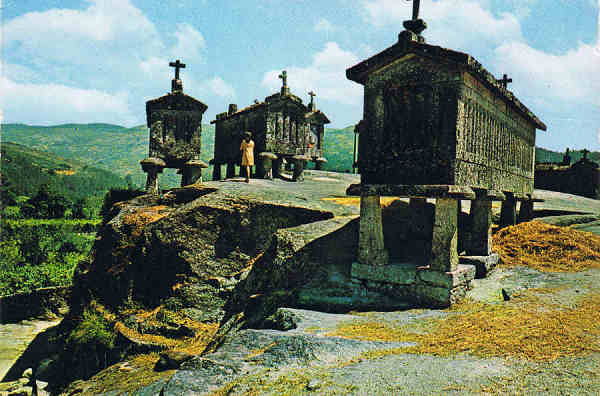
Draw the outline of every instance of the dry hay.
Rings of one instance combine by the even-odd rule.
[[[330,201],[337,204],[347,206],[360,207],[360,197],[326,197],[321,200]],[[382,207],[387,207],[393,202],[399,199],[398,197],[380,197],[380,203]]]
[[[404,347],[363,353],[363,358],[375,358],[391,354],[411,353],[444,356],[466,353],[482,357],[510,357],[532,361],[553,361],[564,356],[579,356],[600,352],[600,293],[583,296],[572,308],[565,308],[543,302],[532,293],[524,293],[503,304],[490,304],[465,302],[450,310],[454,313],[443,318],[431,319],[421,324],[420,329],[427,329],[424,333],[406,326],[395,326],[379,321],[358,321],[342,324],[333,332],[327,335],[366,340],[397,342],[414,342],[415,346]]]
[[[547,272],[578,272],[593,268],[600,268],[600,237],[591,233],[579,231],[566,227],[561,227],[550,225],[540,222],[532,221],[505,228],[497,232],[493,237],[493,249],[500,255],[501,265],[509,267],[524,266]]]
[[[167,215],[166,209],[170,209],[164,205],[159,205],[155,206],[144,208],[139,209],[132,213],[125,215],[123,219],[123,223],[131,227],[131,235],[135,237],[139,237],[144,227],[148,224],[152,223],[161,219]]]

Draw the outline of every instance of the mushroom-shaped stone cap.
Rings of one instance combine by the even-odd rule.
[[[161,167],[165,167],[166,165],[165,161],[159,158],[154,157],[150,157],[140,161],[140,164],[142,164],[142,166],[147,165]]]
[[[199,159],[192,159],[185,163],[184,166],[188,167],[203,168],[208,168],[209,165],[207,164],[203,161]]]
[[[153,170],[153,169],[160,173],[162,173],[163,168],[167,165],[166,164],[162,159],[153,157],[150,157],[140,161],[140,163],[144,172],[149,172]]]
[[[275,160],[279,157],[277,155],[271,152],[262,152],[258,154],[259,158],[274,160]]]
[[[293,160],[298,161],[300,160],[307,161],[311,159],[310,157],[303,155],[295,155],[290,158]]]
[[[326,158],[323,157],[319,157],[315,159],[315,162],[320,163],[326,163],[328,162]]]

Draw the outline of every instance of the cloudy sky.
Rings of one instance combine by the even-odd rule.
[[[306,101],[309,89],[317,92],[317,104],[332,120],[331,126],[342,128],[358,122],[362,115],[362,86],[345,79],[345,69],[394,44],[405,20],[411,16],[412,2],[405,0],[16,0],[1,0],[2,4],[2,73],[0,77],[0,100],[3,122],[36,125],[101,122],[132,126],[145,123],[145,101],[168,92],[173,72],[167,63],[178,58],[188,66],[181,73],[185,92],[205,102],[209,107],[204,117],[207,122],[226,109],[229,102],[242,107],[277,91],[281,85],[276,75],[287,69],[291,90]],[[599,0],[422,0],[421,13],[429,27],[424,33],[428,43],[468,52],[498,77],[506,72],[514,81],[509,88],[548,125],[548,131],[538,133],[538,145],[556,150],[589,148],[600,151],[600,79]]]

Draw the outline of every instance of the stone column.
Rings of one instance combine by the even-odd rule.
[[[297,155],[292,157],[293,163],[293,180],[297,182],[300,182],[304,180],[303,173],[306,164],[308,159],[307,157],[301,155]]]
[[[273,179],[274,178],[279,178],[281,174],[281,170],[283,159],[284,158],[280,157],[279,158],[273,161],[272,170]]]
[[[388,253],[385,249],[384,242],[382,222],[382,214],[379,195],[361,195],[360,204],[359,242],[358,255],[358,260],[360,264],[379,266],[388,265]]]
[[[158,195],[159,191],[158,178],[158,169],[154,168],[147,171],[146,193],[151,194]]]
[[[213,166],[213,175],[212,177],[213,181],[217,181],[221,180],[222,175],[221,174],[221,164],[217,163],[216,162]]]
[[[456,270],[458,263],[458,253],[457,249],[458,235],[458,226],[457,222],[458,210],[458,200],[450,198],[436,198],[435,214],[433,230],[432,251],[430,266],[431,270],[443,272],[450,272]]]
[[[506,193],[506,200],[502,202],[500,220],[500,226],[501,228],[512,225],[516,225],[516,205],[517,201],[513,195],[514,194]]]
[[[235,163],[231,162],[229,163],[227,163],[226,173],[226,177],[227,179],[236,177],[235,172]]]
[[[209,165],[198,159],[194,159],[185,163],[182,169],[182,174],[181,187],[193,184],[197,182],[202,183],[202,169],[207,167]]]
[[[467,255],[472,256],[487,256],[491,254],[492,239],[491,238],[492,214],[492,201],[484,198],[479,198],[471,201],[470,217],[471,219],[471,238],[469,246],[467,248]]]
[[[272,170],[273,166],[273,161],[276,161],[278,157],[274,153],[268,152],[260,152],[259,155],[259,164],[260,172],[259,176],[265,179],[273,179],[273,174]]]
[[[322,170],[323,166],[323,164],[327,162],[327,161],[324,157],[320,157],[316,159],[315,160],[315,170]]]
[[[520,223],[530,221],[533,219],[533,213],[534,201],[532,200],[525,200],[520,202],[520,208],[518,216],[518,223]]]
[[[146,191],[148,194],[152,194],[159,195],[158,174],[162,172],[166,164],[161,158],[150,157],[140,161],[143,171],[147,173]]]

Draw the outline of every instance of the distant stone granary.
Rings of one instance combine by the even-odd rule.
[[[508,77],[498,81],[473,58],[467,54],[426,44],[421,32],[426,28],[425,22],[418,18],[419,0],[413,0],[413,19],[405,22],[397,44],[346,70],[347,78],[364,85],[364,118],[360,125],[358,165],[362,183],[348,187],[348,195],[361,195],[359,258],[352,268],[353,277],[367,281],[394,283],[404,282],[406,276],[423,280],[411,285],[413,292],[430,299],[432,304],[448,305],[465,290],[466,269],[458,265],[457,237],[460,200],[471,200],[471,242],[465,248],[467,256],[484,256],[483,262],[491,260],[491,204],[493,200],[503,200],[502,221],[506,224],[516,223],[516,200],[522,200],[522,210],[526,216],[532,209],[536,129],[546,130],[546,126],[507,89]],[[399,267],[390,264],[383,240],[380,196],[411,197],[411,205],[424,205],[424,198],[436,198],[432,241],[422,255],[416,275],[398,275]],[[414,265],[408,270],[415,272]]]
[[[571,165],[571,158],[568,147],[561,163],[537,163],[535,167],[535,188],[561,192],[582,196],[595,199],[600,199],[600,169],[598,164],[588,158],[588,150],[583,150],[583,158]]]
[[[175,77],[172,81],[171,92],[161,97],[146,102],[147,124],[150,130],[149,145],[149,157],[141,161],[142,168],[147,174],[147,181],[146,188],[149,193],[159,193],[158,174],[162,172],[164,168],[177,168],[182,175],[181,186],[189,185],[201,180],[202,176],[201,169],[209,166],[200,159],[201,150],[202,120],[203,114],[207,108],[205,104],[183,93],[183,87],[182,82],[179,78],[179,68],[185,68],[185,65],[178,60],[168,65],[175,68]]]
[[[257,102],[239,111],[236,104],[230,104],[228,112],[219,114],[212,123],[216,124],[215,133],[213,180],[220,180],[222,176],[221,165],[226,165],[226,178],[236,177],[236,168],[240,163],[240,145],[245,132],[251,132],[255,145],[254,153],[257,158],[257,163],[255,175],[260,178],[279,177],[283,161],[294,164],[294,181],[302,180],[302,173],[307,161],[314,161],[318,170],[326,160],[323,156],[324,125],[330,122],[324,113],[316,109],[313,92],[308,93],[312,99],[308,106],[304,105],[301,99],[291,93],[287,85],[287,74],[284,70],[279,77],[284,81],[280,92],[267,97],[263,102]]]

